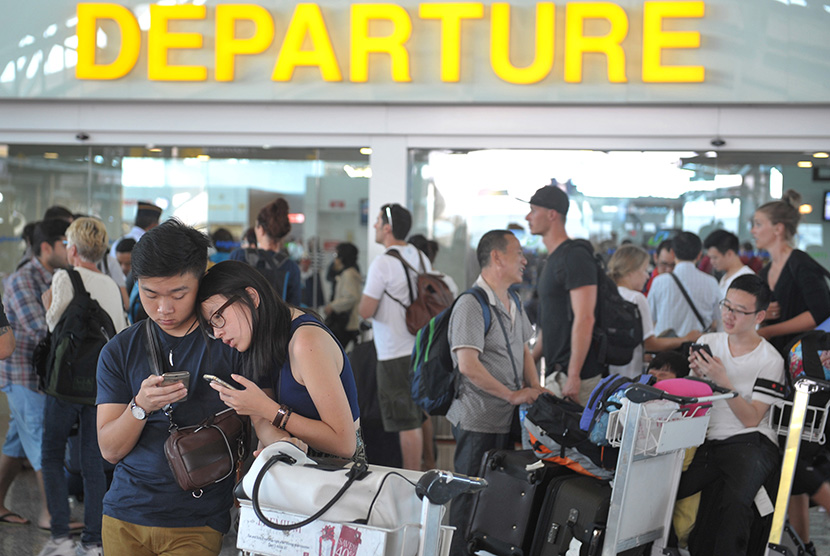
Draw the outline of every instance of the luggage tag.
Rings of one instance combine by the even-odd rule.
[[[755,497],[754,502],[762,518],[774,512],[774,506],[765,488],[761,485]]]

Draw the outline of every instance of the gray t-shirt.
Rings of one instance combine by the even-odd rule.
[[[462,295],[457,302],[450,317],[448,337],[451,346],[453,365],[458,366],[456,348],[471,348],[479,351],[481,363],[494,377],[511,390],[516,390],[518,372],[518,384],[522,383],[524,345],[533,335],[531,324],[521,308],[516,307],[511,297],[511,309],[507,310],[480,276],[475,284],[487,292],[491,313],[491,324],[485,338],[482,306],[473,295]],[[514,407],[508,402],[483,391],[460,373],[456,398],[452,403],[446,418],[454,425],[466,431],[503,434],[509,432]],[[497,310],[505,327],[512,351],[515,365],[515,373],[505,342],[505,337],[496,314]]]

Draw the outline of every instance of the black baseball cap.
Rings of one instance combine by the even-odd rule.
[[[567,194],[557,186],[553,185],[548,185],[537,190],[528,202],[531,204],[556,211],[563,215],[567,214],[569,206],[569,199]]]

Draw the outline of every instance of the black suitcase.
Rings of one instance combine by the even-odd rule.
[[[534,556],[556,556],[565,555],[573,537],[581,542],[580,556],[597,556],[601,553],[603,537],[608,516],[611,494],[611,487],[607,482],[582,475],[574,474],[554,478],[548,486],[536,528],[536,533],[530,554]]]
[[[572,471],[564,467],[539,460],[531,450],[515,451],[491,450],[483,457],[480,476],[488,481],[488,486],[477,494],[474,501],[467,537],[469,553],[483,550],[499,556],[516,556],[529,554],[534,534],[534,529],[548,484],[555,476],[572,475]]]

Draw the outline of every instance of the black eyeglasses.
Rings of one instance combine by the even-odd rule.
[[[722,300],[718,303],[722,311],[734,315],[752,315],[758,313],[759,311],[755,311],[749,312],[736,309],[729,305],[726,300]]]
[[[223,305],[212,314],[208,321],[210,328],[207,332],[208,336],[213,339],[216,339],[213,333],[213,329],[220,329],[224,327],[226,323],[226,321],[223,315],[224,310],[241,298],[235,295],[229,298]]]

